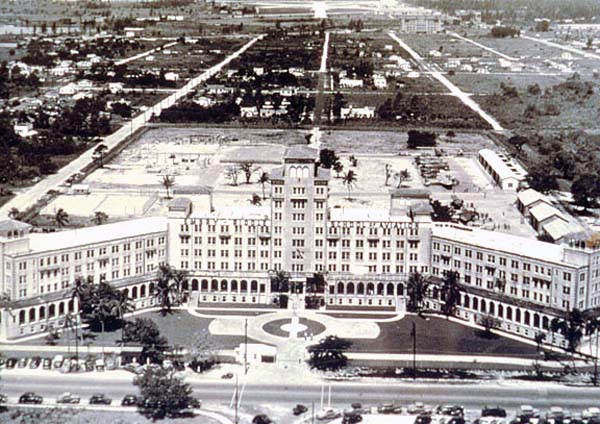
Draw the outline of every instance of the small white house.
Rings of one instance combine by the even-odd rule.
[[[108,91],[112,94],[117,94],[123,92],[124,85],[120,82],[112,82],[108,83]]]
[[[363,80],[361,79],[347,78],[340,78],[339,86],[342,88],[362,88],[363,86]]]
[[[14,129],[15,133],[21,137],[26,138],[27,138],[31,137],[39,133],[37,131],[33,129],[33,125],[30,123],[18,123],[14,125]]]
[[[353,107],[351,104],[349,107],[345,107],[341,108],[340,115],[340,119],[373,119],[375,116],[375,107],[369,106],[357,107]]]
[[[243,118],[256,118],[260,115],[256,106],[241,106],[240,109],[240,116]]]
[[[166,72],[164,76],[165,80],[175,82],[179,80],[179,74],[174,72]]]
[[[234,349],[236,356],[236,361],[241,364],[248,363],[246,364],[267,363],[274,363],[276,359],[277,351],[276,347],[268,345],[256,343],[248,343],[244,344],[240,344],[237,348]]]
[[[373,76],[373,82],[374,86],[378,89],[384,89],[388,86],[386,78],[382,75],[376,74],[374,75]]]
[[[63,96],[71,96],[75,94],[78,90],[78,86],[74,83],[69,83],[59,88],[59,94]]]

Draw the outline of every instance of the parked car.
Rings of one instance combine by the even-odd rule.
[[[306,412],[308,409],[305,405],[299,404],[297,404],[293,409],[293,414],[296,416],[300,415]]]
[[[505,418],[507,415],[506,410],[500,407],[490,408],[485,407],[482,411],[481,414],[482,417],[496,417]]]
[[[229,373],[231,372],[224,374],[220,377],[223,379],[232,379],[234,377],[233,373]]]
[[[23,394],[20,397],[18,402],[21,404],[41,404],[43,401],[43,397],[32,392],[27,392]]]
[[[340,412],[332,408],[326,408],[316,414],[316,418],[319,420],[330,420],[338,418],[341,416]]]
[[[462,406],[458,405],[444,405],[437,408],[436,411],[437,414],[452,416],[463,416],[464,414],[464,409]]]
[[[0,394],[0,404],[4,404],[7,403],[8,399],[6,395]]]
[[[166,416],[169,418],[191,418],[195,416],[196,414],[193,409],[189,408],[185,408],[177,411],[171,411],[167,412]]]
[[[6,363],[6,368],[10,369],[15,368],[16,365],[18,361],[16,358],[9,358]]]
[[[349,409],[344,411],[343,415],[342,424],[355,424],[360,422],[363,420],[362,415],[360,410],[356,409]]]
[[[37,357],[32,358],[29,363],[29,368],[33,369],[37,369],[40,366],[41,362],[41,358],[36,356]]]
[[[431,415],[427,414],[421,414],[419,415],[418,415],[415,421],[415,424],[429,424],[432,422],[432,418]]]
[[[417,403],[412,404],[407,407],[407,413],[410,414],[421,414],[427,412],[424,404],[420,402],[415,402]]]
[[[18,360],[17,367],[20,368],[24,368],[26,367],[28,362],[28,358],[21,358]]]
[[[102,394],[95,394],[90,397],[89,404],[96,405],[109,405],[112,403],[112,399],[108,398],[106,395]]]
[[[52,360],[49,358],[43,358],[42,363],[42,365],[43,369],[48,370],[52,368]]]
[[[62,394],[57,398],[56,402],[62,404],[79,404],[81,399],[80,397],[72,394],[68,392],[66,392]]]
[[[394,411],[395,405],[393,404],[382,404],[377,407],[377,412],[381,414],[392,414]]]
[[[136,395],[126,395],[122,400],[121,405],[124,406],[137,406],[139,401]]]
[[[188,404],[188,408],[192,408],[197,409],[201,408],[201,402],[199,399],[195,398],[191,398]]]
[[[4,367],[6,364],[6,360],[4,358],[0,358],[0,368]]]
[[[62,355],[55,355],[52,362],[53,368],[58,369],[62,367],[63,366],[64,358]]]

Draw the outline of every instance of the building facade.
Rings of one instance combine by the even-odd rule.
[[[484,315],[496,316],[504,330],[530,337],[542,331],[550,338],[549,324],[553,318],[575,307],[583,310],[600,308],[600,248],[576,242],[557,245],[495,232],[431,221],[429,205],[423,192],[391,191],[389,209],[329,207],[329,170],[318,166],[318,151],[304,146],[292,146],[287,150],[282,165],[271,172],[271,200],[267,206],[247,206],[214,210],[206,196],[193,199],[181,197],[171,202],[167,217],[147,218],[81,229],[45,234],[32,233],[29,225],[11,220],[0,222],[0,279],[3,298],[0,304],[0,337],[5,340],[28,336],[64,326],[66,315],[76,312],[78,306],[72,299],[72,288],[76,278],[83,277],[95,282],[106,281],[127,292],[138,308],[154,306],[153,291],[159,265],[165,263],[187,272],[188,278],[183,287],[191,306],[206,304],[276,304],[281,294],[272,290],[272,276],[285,271],[302,300],[309,295],[318,297],[315,306],[328,309],[361,307],[382,310],[403,310],[407,296],[407,279],[416,272],[433,277],[426,307],[435,310],[440,308],[440,282],[447,270],[459,273],[462,293],[457,315],[474,322]],[[315,293],[308,293],[307,285],[319,275],[324,283]]]

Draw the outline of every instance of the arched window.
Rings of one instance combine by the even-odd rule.
[[[498,317],[503,318],[504,314],[503,305],[499,304],[498,307]]]
[[[403,296],[404,294],[404,286],[401,282],[399,285],[398,283],[397,290],[398,288],[397,295],[399,296]]]
[[[52,318],[56,316],[56,308],[55,304],[51,304],[49,307],[49,318]]]
[[[252,280],[250,284],[251,293],[252,292],[257,292],[258,288],[258,284],[256,280]]]
[[[240,284],[241,286],[241,291],[243,292],[247,292],[248,290],[248,285],[246,280],[241,280]]]
[[[208,280],[204,279],[201,282],[201,290],[204,291],[208,291],[209,285]]]
[[[394,294],[394,284],[392,283],[388,283],[386,287],[386,294],[389,296],[393,296]]]
[[[337,289],[337,293],[340,294],[345,294],[344,285],[344,283],[342,282],[338,282]]]
[[[59,305],[59,315],[61,316],[65,314],[65,306],[64,302],[60,302]]]
[[[309,171],[308,167],[303,167],[302,170],[302,178],[305,179],[309,178]]]
[[[547,316],[543,316],[542,321],[542,327],[544,330],[548,330],[549,328],[549,320]]]
[[[489,307],[489,311],[488,311],[490,315],[495,315],[495,304],[492,302],[490,302]]]
[[[481,299],[480,304],[480,310],[482,313],[486,313],[486,301],[483,299]]]
[[[22,309],[19,313],[19,324],[24,324],[26,321],[26,312],[23,310]]]
[[[472,309],[476,311],[479,309],[479,304],[478,299],[477,297],[473,297],[472,302]]]
[[[533,325],[534,327],[539,328],[540,326],[540,316],[536,313],[534,314]]]
[[[238,284],[237,280],[232,280],[230,284],[231,286],[230,290],[233,292],[237,292],[238,290]]]
[[[155,290],[155,286],[153,282],[152,281],[149,285],[149,295],[152,295],[153,294]]]
[[[466,308],[470,308],[470,299],[468,295],[465,295],[464,298],[464,307]]]
[[[132,289],[132,299],[137,299],[138,297],[138,287],[136,286],[135,285]]]
[[[145,298],[146,296],[146,286],[144,285],[143,284],[140,288],[140,296],[141,298]]]
[[[375,294],[374,293],[374,290],[375,288],[373,283],[368,283],[366,287],[366,294],[371,295]]]
[[[221,280],[220,291],[227,292],[228,290],[228,284],[227,280]]]
[[[357,284],[357,294],[359,295],[363,295],[364,293],[364,284],[361,282]]]
[[[524,324],[526,325],[530,325],[530,315],[529,311],[525,311],[524,318]]]
[[[123,294],[125,298],[129,298],[129,290],[130,289],[126,288],[124,289],[123,290]]]
[[[211,281],[211,291],[216,292],[214,291],[218,291],[218,280],[214,279],[212,280]]]
[[[515,320],[517,323],[521,323],[521,310],[517,308],[516,307],[515,314]]]
[[[346,287],[346,293],[349,294],[354,294],[354,284],[353,282],[349,282]]]
[[[29,322],[33,322],[36,321],[36,312],[34,308],[31,308],[29,311]]]
[[[183,281],[182,282],[182,290],[185,291],[189,291],[189,283],[187,279]]]
[[[198,291],[199,289],[199,283],[197,279],[193,279],[192,282],[191,287],[192,285],[192,291]]]
[[[68,303],[68,312],[73,313],[75,309],[74,308],[74,301],[72,300],[71,299]]]
[[[439,291],[437,287],[433,287],[432,292],[432,298],[437,300],[439,296]]]
[[[39,319],[41,320],[46,318],[46,310],[44,306],[41,306],[39,309]]]

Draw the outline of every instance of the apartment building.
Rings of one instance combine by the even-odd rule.
[[[12,220],[0,222],[0,281],[3,299],[0,303],[0,339],[13,339],[46,331],[50,326],[63,327],[66,315],[76,311],[77,306],[71,298],[72,285],[77,277],[89,278],[95,282],[106,281],[127,292],[139,309],[153,305],[152,293],[158,266],[163,262],[188,272],[188,280],[183,286],[191,305],[211,304],[273,304],[280,294],[271,292],[271,278],[276,271],[288,271],[291,281],[304,284],[318,273],[324,276],[325,288],[317,297],[323,308],[358,307],[394,310],[405,308],[408,275],[417,272],[434,277],[428,308],[440,309],[440,280],[446,271],[458,271],[463,289],[458,315],[473,322],[485,314],[499,318],[504,330],[530,337],[548,330],[551,319],[574,307],[584,310],[600,308],[600,250],[597,243],[572,241],[558,245],[496,232],[431,221],[428,194],[423,190],[391,190],[389,208],[331,207],[329,203],[330,171],[318,166],[318,151],[304,146],[291,146],[285,153],[282,165],[271,172],[271,200],[265,207],[252,205],[215,209],[207,197],[177,198],[170,203],[167,217],[148,218],[55,233],[32,233],[29,225]],[[304,289],[300,289],[299,298],[304,299]]]
[[[66,314],[76,312],[77,306],[71,295],[75,279],[80,277],[93,282],[107,281],[117,287],[125,287],[138,307],[144,307],[152,302],[150,294],[159,264],[167,261],[167,222],[165,218],[146,218],[124,222],[53,233],[32,233],[30,225],[12,220],[0,221],[0,289],[3,297],[0,303],[0,336],[5,339],[25,336],[46,331],[50,327],[58,328],[64,326]]]

